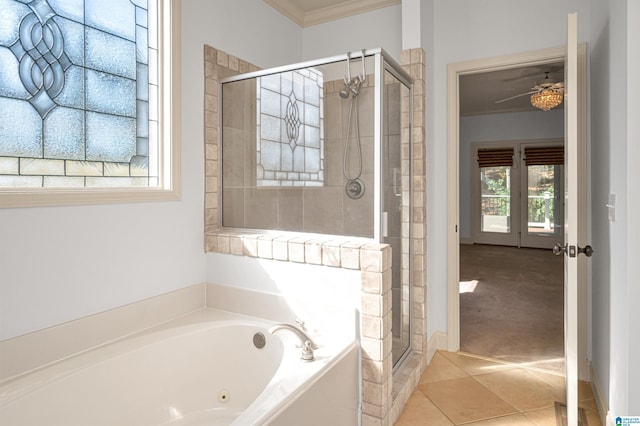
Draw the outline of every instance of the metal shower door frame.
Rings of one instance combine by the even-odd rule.
[[[381,192],[382,188],[382,160],[381,156],[382,138],[384,134],[384,120],[382,120],[382,108],[384,84],[384,70],[388,71],[410,90],[410,111],[413,111],[413,80],[407,72],[382,48],[373,48],[355,52],[349,52],[344,54],[301,62],[232,76],[219,80],[220,92],[222,94],[222,84],[245,80],[298,69],[330,64],[343,61],[374,56],[374,62],[374,163],[374,197],[373,240],[379,243],[383,242],[384,235],[383,224],[383,201]],[[409,114],[410,128],[412,128],[412,114]],[[410,187],[412,183],[410,178]]]

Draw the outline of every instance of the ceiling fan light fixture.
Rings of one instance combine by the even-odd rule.
[[[562,103],[564,95],[564,92],[562,88],[545,88],[541,90],[532,94],[530,98],[531,104],[535,107],[544,111],[548,111],[553,108],[554,108]]]

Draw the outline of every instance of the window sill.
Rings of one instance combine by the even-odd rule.
[[[180,199],[180,191],[176,189],[141,188],[129,189],[100,188],[94,189],[48,189],[44,191],[39,188],[32,190],[23,189],[17,190],[0,190],[0,208],[10,208],[79,205],[122,203],[164,201],[176,201]]]

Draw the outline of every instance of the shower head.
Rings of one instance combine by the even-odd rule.
[[[362,81],[360,77],[356,77],[346,81],[345,79],[345,85],[343,89],[339,92],[339,96],[344,99],[348,99],[351,93],[354,97],[358,96]]]

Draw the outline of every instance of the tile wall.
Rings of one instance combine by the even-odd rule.
[[[220,140],[219,81],[226,76],[258,70],[256,66],[209,46],[204,46],[205,72],[205,251],[220,253],[359,270],[361,274],[362,298],[361,304],[363,425],[393,425],[426,365],[426,285],[425,278],[426,230],[424,110],[424,53],[421,48],[402,51],[402,65],[414,79],[414,127],[402,129],[403,133],[412,131],[413,155],[412,173],[413,187],[413,210],[406,225],[412,227],[413,266],[413,281],[411,286],[413,323],[412,334],[412,354],[394,376],[392,363],[391,308],[392,259],[391,246],[341,237],[298,234],[294,235],[276,232],[265,234],[222,229],[221,200]]]

